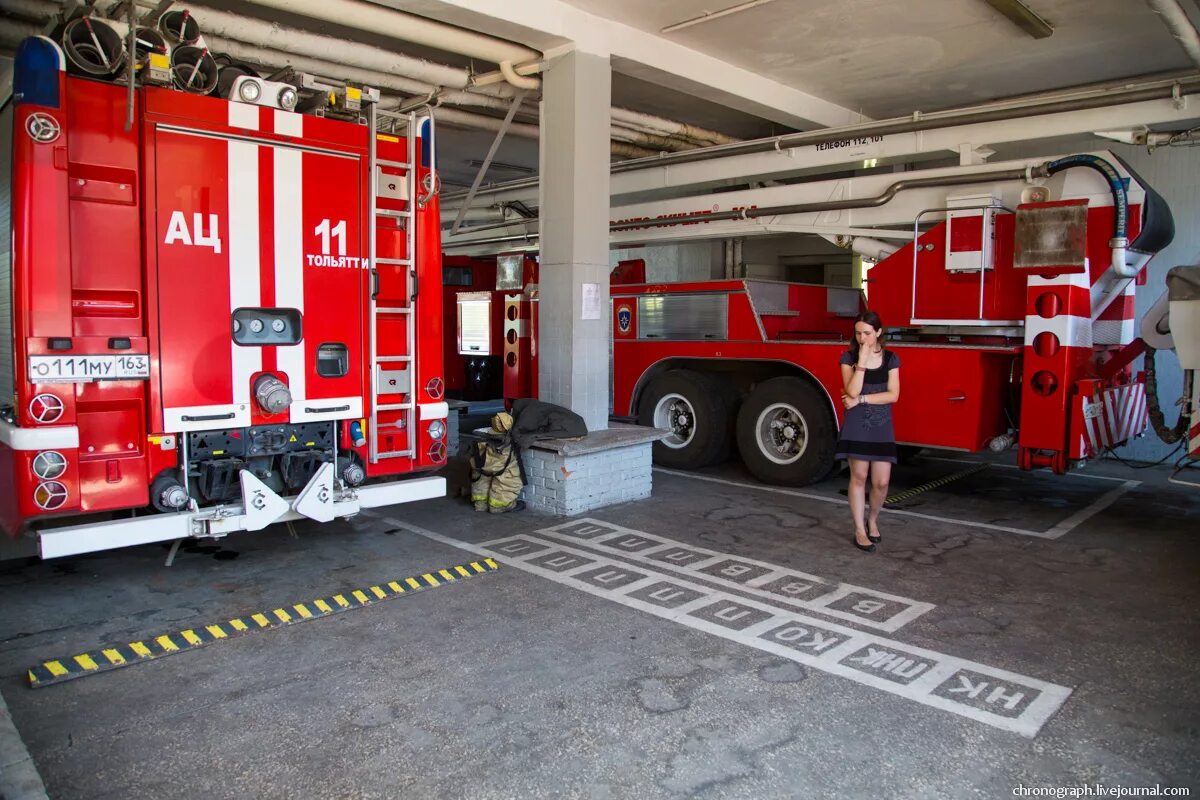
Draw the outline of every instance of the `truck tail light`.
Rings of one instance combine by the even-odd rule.
[[[67,500],[68,494],[66,487],[58,481],[47,481],[39,484],[34,491],[34,503],[43,510],[50,511],[55,510],[63,506]]]
[[[446,433],[446,425],[440,420],[435,420],[429,424],[428,429],[429,436],[436,441],[440,441]]]
[[[29,403],[29,413],[37,423],[48,424],[55,422],[62,417],[65,407],[64,401],[52,393],[43,393],[34,397]]]
[[[430,459],[436,462],[441,462],[445,460],[447,449],[445,443],[440,441],[435,441],[429,448],[427,452]]]
[[[444,383],[440,377],[436,377],[429,380],[426,385],[425,389],[430,398],[435,399],[439,399],[442,397],[444,390]]]
[[[42,451],[37,454],[32,461],[31,468],[35,476],[41,480],[45,481],[57,479],[63,475],[67,468],[67,459],[60,453],[56,451]]]

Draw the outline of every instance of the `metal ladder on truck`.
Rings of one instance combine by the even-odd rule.
[[[369,461],[374,465],[384,458],[416,457],[417,403],[416,321],[417,281],[415,266],[417,186],[416,145],[418,118],[416,112],[388,115],[406,123],[406,161],[402,162],[380,159],[377,152],[378,120],[379,113],[374,102],[367,106],[369,137],[369,205],[368,255],[370,267],[369,313],[370,407],[367,436]],[[377,256],[377,226],[381,218],[399,219],[405,230],[404,258],[381,257]],[[382,283],[381,270],[403,270],[407,305],[380,305],[377,301]],[[405,352],[380,352],[380,322],[388,323],[398,318],[405,319]],[[404,210],[379,208],[379,186],[385,177],[402,179]],[[405,431],[407,445],[403,450],[381,450],[381,428],[387,433]],[[402,373],[408,378],[405,386],[390,389],[383,383]],[[403,412],[399,420],[380,422],[380,412]],[[404,402],[381,402],[381,396],[404,395]],[[385,169],[402,170],[404,174],[384,173]]]

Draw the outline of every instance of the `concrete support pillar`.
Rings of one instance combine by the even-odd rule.
[[[540,142],[540,179],[539,362],[539,398],[569,408],[583,417],[590,431],[607,430],[609,403],[609,344],[611,317],[609,306],[609,223],[611,67],[608,57],[572,50],[554,58],[543,76]]]

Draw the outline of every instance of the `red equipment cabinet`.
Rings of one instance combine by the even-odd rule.
[[[1132,275],[1171,240],[1172,224],[1167,206],[1112,154],[1088,154],[1032,165],[1025,177],[1047,179],[1015,213],[989,194],[997,188],[1020,195],[1025,183],[981,180],[988,194],[948,197],[934,209],[911,208],[918,222],[929,210],[950,213],[870,269],[871,307],[880,313],[902,365],[901,401],[893,408],[898,443],[970,451],[1018,444],[1022,468],[1049,467],[1061,473],[1075,460],[1093,457],[1146,429],[1147,403],[1142,377],[1131,373],[1124,357],[1105,366],[1114,355],[1135,346]],[[822,479],[831,469],[842,409],[838,357],[846,350],[856,315],[866,308],[864,297],[855,289],[741,279],[654,284],[612,285],[612,414],[672,432],[654,447],[658,464],[696,469],[720,458],[734,439],[744,463],[759,479],[772,483],[803,484]],[[537,374],[536,358],[519,349],[506,368],[506,387],[524,388]],[[1050,188],[1062,196],[1049,203]]]
[[[11,408],[0,420],[0,526],[11,535],[35,530],[44,558],[188,536],[219,536],[305,515],[323,521],[368,507],[444,495],[444,478],[409,476],[441,467],[446,458],[439,215],[428,119],[411,116],[406,136],[374,134],[376,111],[367,103],[367,125],[152,87],[137,88],[131,129],[125,130],[128,88],[66,75],[61,51],[47,38],[23,42],[16,61],[17,102],[11,108],[12,178],[2,182],[12,201],[11,336]],[[48,529],[39,525],[47,517],[150,508],[161,514]]]

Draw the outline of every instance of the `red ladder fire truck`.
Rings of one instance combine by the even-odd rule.
[[[627,246],[641,236],[669,238],[662,228],[682,228],[681,238],[705,238],[704,228],[725,226],[719,237],[745,234],[736,226],[758,224],[772,230],[807,227],[878,259],[868,276],[870,306],[880,313],[903,366],[903,400],[895,406],[895,431],[900,444],[971,452],[1017,446],[1021,468],[1049,467],[1059,474],[1144,432],[1149,414],[1144,375],[1131,372],[1130,363],[1150,345],[1178,349],[1185,371],[1184,433],[1191,457],[1200,457],[1200,328],[1195,310],[1200,301],[1171,302],[1174,336],[1165,328],[1167,298],[1143,321],[1141,340],[1135,334],[1134,291],[1151,256],[1170,243],[1174,228],[1167,204],[1111,152],[1102,152],[1051,159],[953,167],[814,182],[613,208],[612,241]],[[747,279],[654,283],[614,276],[611,282],[612,415],[672,432],[654,447],[657,464],[692,469],[714,463],[736,446],[747,468],[763,482],[804,485],[830,473],[842,410],[838,362],[866,300],[858,289]],[[504,383],[507,399],[537,393],[537,288],[506,295]],[[904,246],[871,238],[898,234],[894,225],[909,225]]]
[[[370,88],[276,82],[242,71],[222,98],[197,93],[216,90],[216,68],[207,52],[181,47],[161,59],[168,86],[150,86],[153,63],[139,63],[142,75],[68,75],[68,58],[99,71],[96,54],[67,35],[62,46],[45,36],[25,40],[16,55],[14,96],[0,124],[11,151],[11,175],[0,176],[5,211],[11,210],[11,262],[0,271],[6,332],[0,346],[0,526],[10,537],[35,532],[44,558],[139,544],[262,529],[272,522],[303,518],[326,521],[373,507],[445,495],[445,480],[425,474],[445,463],[439,219],[432,118],[427,112],[391,116],[390,134]],[[102,21],[86,24],[111,51],[103,66],[125,57]],[[321,115],[298,112],[312,96]]]

